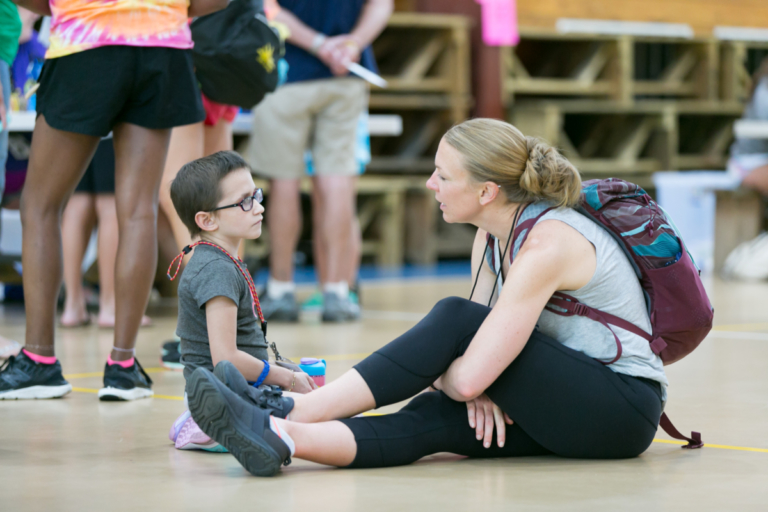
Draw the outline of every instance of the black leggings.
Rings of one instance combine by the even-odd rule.
[[[647,449],[654,437],[662,411],[660,384],[652,381],[616,373],[600,363],[538,332],[534,332],[521,353],[484,393],[515,421],[513,426],[507,426],[507,439],[503,448],[496,446],[495,436],[490,448],[484,448],[469,425],[466,404],[454,401],[440,391],[420,394],[399,412],[382,416],[340,420],[352,430],[357,444],[357,454],[350,467],[384,467],[408,464],[433,453],[448,452],[471,457],[504,457],[552,454],[565,457],[594,459],[635,457]],[[377,407],[395,403],[413,396],[426,388],[445,372],[453,361],[463,354],[491,309],[455,296],[440,301],[426,317],[413,328],[355,366],[372,391]]]

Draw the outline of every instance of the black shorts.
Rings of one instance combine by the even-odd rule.
[[[88,166],[85,173],[76,188],[74,193],[105,194],[115,194],[115,157],[113,139],[109,138],[101,141],[92,160]]]
[[[200,92],[194,74],[190,50],[157,47],[105,46],[45,61],[40,78],[40,87],[37,93],[37,113],[44,116],[50,126],[57,129],[81,134],[104,137],[119,123],[129,123],[151,129],[165,129],[199,122],[205,119]]]

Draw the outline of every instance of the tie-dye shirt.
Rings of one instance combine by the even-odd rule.
[[[188,0],[49,0],[52,13],[50,44],[46,57],[48,59],[60,57],[103,46],[121,45],[126,46],[160,47],[188,49],[193,46],[188,21]]]

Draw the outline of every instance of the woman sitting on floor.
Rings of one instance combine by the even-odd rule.
[[[232,372],[196,370],[188,385],[191,414],[203,430],[229,449],[246,469],[256,475],[272,475],[293,456],[338,467],[381,467],[408,464],[433,453],[448,452],[474,457],[508,457],[548,454],[581,458],[621,458],[638,456],[648,448],[657,429],[668,386],[661,360],[643,337],[615,328],[624,350],[616,361],[617,347],[611,330],[585,317],[556,315],[544,307],[555,292],[564,291],[591,307],[618,316],[650,332],[651,326],[639,280],[618,244],[599,226],[573,209],[580,197],[581,183],[578,171],[554,149],[501,121],[475,118],[454,127],[443,137],[436,155],[436,169],[426,185],[434,191],[446,222],[471,224],[478,227],[472,255],[472,267],[479,270],[472,300],[453,297],[441,300],[416,326],[364,360],[336,381],[307,395],[282,398],[281,418],[242,399],[239,375]],[[521,247],[509,247],[513,226],[557,205],[537,222]],[[417,396],[399,412],[383,416],[352,418],[355,414]],[[491,267],[502,261],[500,275]],[[419,394],[430,385],[434,390]]]

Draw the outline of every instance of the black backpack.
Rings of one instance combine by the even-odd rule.
[[[266,94],[275,90],[278,84],[278,60],[284,55],[284,46],[276,30],[269,25],[264,15],[262,0],[233,0],[225,9],[196,19],[190,24],[194,46],[192,52],[196,76],[205,96],[216,102],[250,109],[260,102]]]

